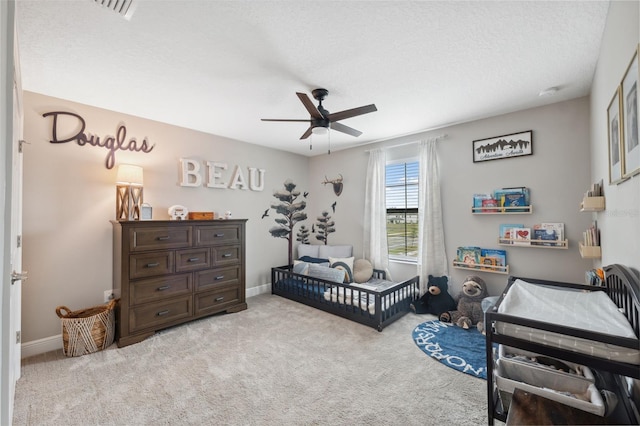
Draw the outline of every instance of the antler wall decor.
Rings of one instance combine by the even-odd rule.
[[[336,178],[332,180],[330,180],[325,176],[325,180],[321,183],[324,185],[328,184],[332,184],[334,192],[338,197],[342,192],[343,188],[343,177],[340,173],[338,178]]]

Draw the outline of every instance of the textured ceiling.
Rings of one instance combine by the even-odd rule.
[[[323,154],[322,144],[327,137],[314,136],[314,151],[309,151],[308,141],[299,141],[308,124],[261,122],[261,118],[310,118],[296,94],[320,87],[330,90],[323,105],[330,113],[374,103],[379,111],[340,122],[363,132],[358,138],[331,131],[331,144],[334,150],[588,95],[596,64],[609,1],[469,1],[240,1],[134,0],[137,8],[129,21],[89,0],[19,0],[17,13],[23,89],[218,135],[306,155]],[[554,96],[538,97],[540,91],[554,86],[560,89]]]

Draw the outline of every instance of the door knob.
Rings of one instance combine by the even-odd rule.
[[[11,284],[13,284],[17,281],[23,281],[27,279],[27,271],[24,271],[19,273],[15,271],[13,271],[11,275]]]

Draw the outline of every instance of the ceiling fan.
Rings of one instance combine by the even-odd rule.
[[[307,139],[313,133],[326,133],[328,128],[356,137],[362,134],[362,132],[337,122],[338,121],[364,114],[377,111],[376,105],[372,104],[342,111],[330,113],[323,107],[322,102],[329,93],[326,89],[319,88],[312,90],[312,96],[320,102],[317,108],[309,98],[307,94],[298,92],[296,94],[310,114],[310,119],[262,119],[262,121],[301,122],[309,122],[310,126],[299,139]]]

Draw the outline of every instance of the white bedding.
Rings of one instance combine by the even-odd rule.
[[[498,309],[500,313],[596,332],[636,339],[634,332],[626,318],[603,291],[583,292],[535,285],[518,279],[510,288]],[[574,337],[509,323],[496,322],[496,332],[549,346],[632,364],[640,364],[640,348],[628,348]]]
[[[335,286],[324,292],[324,296],[325,300],[355,306],[367,311],[371,314],[375,314],[375,294],[364,291],[358,291],[358,287],[368,290],[378,290],[383,286],[387,287],[394,284],[390,282],[381,280],[360,284],[352,284],[346,287]],[[390,305],[409,296],[411,290],[408,286],[389,295],[383,297],[381,301],[381,307],[383,311],[389,308]]]

